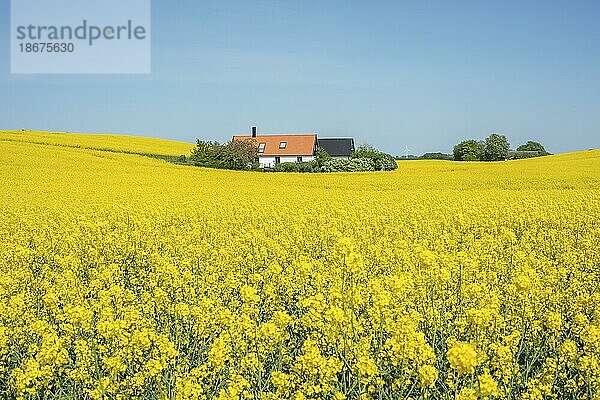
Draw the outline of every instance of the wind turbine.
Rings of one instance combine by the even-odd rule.
[[[409,147],[405,145],[405,147],[403,151],[404,157],[405,158],[407,159],[411,151],[411,149],[407,148]]]

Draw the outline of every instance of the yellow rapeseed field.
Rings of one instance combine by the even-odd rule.
[[[131,153],[150,154],[170,156],[188,155],[193,147],[193,144],[179,142],[162,139],[145,138],[132,136],[101,134],[85,134],[54,132],[32,131],[14,131],[0,130],[0,141],[25,142],[43,144],[55,146],[72,147],[110,151]]]
[[[495,163],[460,163],[440,161],[403,161],[396,172],[305,174],[236,172],[181,166],[142,156],[88,148],[178,155],[191,145],[134,138],[113,138],[103,145],[94,137],[25,133],[21,141],[5,131],[0,137],[0,398],[61,399],[443,399],[600,399],[600,150],[526,160]]]

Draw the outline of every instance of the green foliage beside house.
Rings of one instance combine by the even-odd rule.
[[[222,169],[241,170],[248,170],[256,168],[256,159],[257,149],[252,143],[244,141],[232,141],[226,144],[221,144],[215,141],[202,141],[198,139],[196,147],[192,152],[190,156],[190,161],[193,165],[197,166]]]
[[[306,162],[287,162],[279,163],[269,170],[276,172],[298,172],[305,173],[328,172],[354,172],[377,171],[388,171],[397,169],[397,164],[394,158],[390,155],[377,150],[372,145],[362,145],[357,148],[349,158],[331,157],[322,147],[317,147],[314,160]],[[225,144],[214,141],[202,141],[198,139],[196,145],[189,158],[189,163],[197,166],[224,169],[241,170],[258,169],[257,159],[258,155],[258,148],[251,141],[239,140],[233,140]]]

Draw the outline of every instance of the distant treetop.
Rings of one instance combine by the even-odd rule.
[[[546,150],[543,145],[538,142],[534,141],[529,141],[517,147],[517,151],[536,151],[541,155],[547,155],[549,154]]]

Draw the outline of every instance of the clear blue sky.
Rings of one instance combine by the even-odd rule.
[[[514,147],[528,139],[540,140],[552,153],[600,147],[600,1],[508,1],[474,0],[438,1],[416,0],[394,1],[275,1],[251,0],[243,1],[153,0],[152,5],[152,75],[9,75],[9,0],[0,0],[0,129],[30,129],[102,133],[111,132],[194,141],[196,137],[223,141],[255,124],[262,133],[291,133],[316,132],[324,136],[351,136],[397,155],[407,145],[416,154],[431,151],[450,151],[453,145],[464,138],[483,138],[493,131],[506,135]]]

